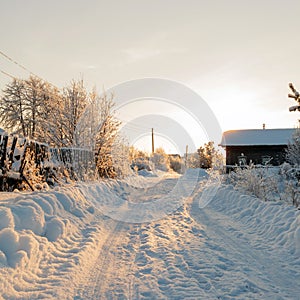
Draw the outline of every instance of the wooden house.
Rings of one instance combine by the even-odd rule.
[[[232,130],[224,132],[220,146],[224,147],[226,152],[226,165],[228,170],[237,166],[248,165],[253,162],[256,165],[264,165],[269,164],[275,166],[282,164],[285,161],[287,145],[292,138],[295,129],[288,128],[286,129],[259,129],[237,130]]]

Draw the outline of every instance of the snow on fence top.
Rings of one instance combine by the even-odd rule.
[[[50,176],[54,176],[53,172],[50,172],[51,164],[62,165],[70,172],[71,176],[75,179],[85,180],[93,177],[95,170],[95,154],[89,150],[78,148],[50,148],[48,144],[38,142],[28,139],[19,137],[15,135],[8,135],[8,134],[0,131],[0,191],[12,191],[17,188],[19,188],[25,182],[34,191],[34,183],[49,182]]]
[[[271,145],[288,145],[289,141],[290,141],[295,130],[294,128],[287,128],[283,129],[256,129],[236,130],[232,130],[224,132],[222,138],[220,145],[224,147],[229,146],[249,146],[254,145],[258,146]]]

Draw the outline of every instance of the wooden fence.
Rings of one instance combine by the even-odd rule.
[[[76,148],[50,148],[51,160],[53,163],[57,163],[62,164],[73,173],[74,176],[81,180],[85,180],[92,175],[94,175],[95,169],[95,156],[94,152],[86,149]]]
[[[83,180],[95,172],[95,160],[94,153],[88,150],[76,148],[50,148],[47,144],[38,142],[24,138],[22,138],[4,133],[0,133],[0,191],[11,191],[20,186],[26,184],[34,191],[34,183],[41,182],[46,182],[49,171],[52,167],[62,165],[71,172],[71,176],[78,179]]]

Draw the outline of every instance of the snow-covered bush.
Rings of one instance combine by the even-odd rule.
[[[169,156],[169,160],[170,168],[176,172],[180,174],[182,174],[184,170],[185,166],[184,165],[183,159],[179,156]]]
[[[238,189],[253,195],[265,201],[274,201],[278,200],[283,201],[298,207],[300,203],[300,190],[299,181],[297,178],[297,170],[288,163],[285,163],[279,167],[257,167],[254,165],[247,166],[243,168],[239,167],[237,168],[228,175],[227,182],[234,185]]]
[[[185,164],[187,168],[198,168],[202,167],[200,165],[199,154],[197,153],[192,153],[188,154],[185,158]]]
[[[229,174],[229,182],[239,189],[247,192],[265,201],[269,201],[274,200],[274,191],[276,191],[276,180],[273,179],[275,175],[272,169],[266,168],[256,168],[255,165],[251,165],[244,168],[239,167],[237,168]]]
[[[150,158],[150,160],[154,165],[157,170],[164,171],[166,172],[170,170],[170,166],[169,157],[165,152],[163,148],[158,148],[152,155]]]
[[[290,141],[288,145],[287,152],[286,156],[287,160],[291,165],[299,167],[300,165],[300,128],[296,129],[291,141]]]
[[[291,166],[289,163],[284,163],[280,168],[280,173],[281,181],[280,183],[283,188],[280,194],[280,198],[285,201],[292,204],[297,207],[300,205],[300,190],[299,179],[300,169],[296,167]]]
[[[284,178],[286,187],[285,190],[285,195],[297,208],[300,204],[300,186],[299,182],[300,178],[300,128],[296,129],[291,141],[289,142],[286,155],[287,160],[289,164],[286,163],[281,169],[281,173]]]
[[[133,159],[131,163],[131,166],[132,170],[137,171],[145,170],[150,171],[152,171],[154,168],[153,163],[151,162],[149,158],[145,157],[138,157],[134,159]]]
[[[130,168],[129,147],[127,141],[118,134],[115,140],[114,145],[112,151],[112,158],[115,171],[117,177],[119,178],[130,175],[132,171],[131,166]]]

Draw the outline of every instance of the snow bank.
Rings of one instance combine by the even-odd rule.
[[[82,218],[93,213],[93,209],[89,207],[88,203],[76,188],[72,189],[64,188],[59,188],[52,191],[24,194],[15,193],[15,197],[4,201],[0,201],[0,259],[1,265],[5,265],[14,268],[22,265],[28,263],[33,251],[36,247],[33,246],[37,240],[45,244],[57,241],[65,236],[68,230],[69,220],[73,218],[75,224],[77,218]]]
[[[295,209],[295,207],[286,204],[282,202],[265,202],[253,196],[245,195],[238,191],[234,190],[232,186],[222,185],[217,191],[213,200],[209,203],[209,207],[217,211],[225,213],[246,227],[254,233],[258,232],[261,238],[265,240],[267,244],[287,250],[292,254],[299,257],[300,251],[300,210]],[[200,202],[201,194],[198,195]]]
[[[6,228],[0,231],[0,265],[10,267],[14,268],[19,267],[25,267],[28,263],[28,262],[32,255],[32,253],[38,249],[38,244],[34,238],[30,235],[26,234],[20,234],[12,228]]]
[[[13,215],[10,209],[5,207],[1,208],[0,209],[0,230],[1,230],[8,227],[12,227],[14,226],[14,222]]]
[[[83,276],[82,265],[92,262],[91,253],[96,249],[100,239],[99,233],[101,229],[96,226],[90,229],[89,224],[95,216],[96,209],[85,197],[81,191],[80,186],[74,186],[56,188],[50,191],[36,192],[23,194],[17,193],[2,193],[0,199],[0,299],[46,299],[61,299],[62,295],[59,292],[59,286],[68,286],[67,281],[69,277]],[[37,284],[40,288],[34,288]]]
[[[54,189],[22,194],[18,192],[10,193],[0,193],[0,299],[38,299],[42,298],[49,299],[61,299],[61,291],[67,288],[72,290],[76,284],[76,278],[81,282],[85,273],[92,265],[98,254],[95,252],[103,241],[107,232],[105,228],[111,223],[107,215],[99,213],[99,202],[106,201],[123,196],[133,183],[142,188],[149,185],[148,180],[153,180],[142,176],[134,176],[126,181],[117,181],[109,180],[92,184],[83,183],[75,185],[67,185],[63,187],[55,187]],[[101,218],[106,221],[98,222],[96,218]],[[70,283],[68,278],[75,279]],[[32,288],[38,284],[39,288]]]
[[[147,188],[152,187],[153,196],[169,192],[164,197],[166,203],[173,198],[181,195],[178,204],[182,204],[192,193],[198,185],[203,189],[203,184],[208,176],[205,170],[197,169],[187,171],[174,186],[173,180],[165,180],[163,186],[159,185],[159,177],[132,176],[122,181],[108,180],[100,183],[71,185],[43,192],[0,194],[0,298],[9,299],[67,299],[66,295],[72,295],[77,284],[83,280],[95,262],[99,254],[99,250],[110,235],[116,234],[118,229],[109,216],[110,211],[104,211],[102,206],[114,200],[116,205],[120,199],[126,200],[128,196],[134,196],[139,195],[140,199],[134,199],[136,203],[124,203],[124,210],[129,209],[125,204],[129,206],[135,204],[142,206],[143,196],[153,199],[146,194]],[[213,200],[207,205],[216,211],[224,212],[254,233],[253,236],[258,236],[266,243],[290,252],[295,258],[300,256],[300,221],[299,212],[294,207],[275,202],[264,202],[254,197],[243,195],[229,186],[222,186],[215,192]],[[186,237],[187,231],[193,236],[195,228],[189,227],[186,223],[194,222],[186,212],[182,217],[184,233],[178,232],[176,236]],[[183,205],[174,214],[170,214],[169,219],[175,224],[179,224],[176,215],[181,213]],[[169,226],[167,222],[165,227],[161,228],[161,234],[167,235],[162,240],[171,239],[168,235]],[[161,222],[157,221],[158,226],[153,229],[149,224],[149,230],[157,231]],[[193,197],[202,197],[196,191]],[[188,251],[183,244],[183,252]],[[134,194],[140,188],[142,192]],[[176,249],[173,255],[179,255]],[[150,239],[148,245],[153,245]],[[128,248],[128,254],[133,250]]]

